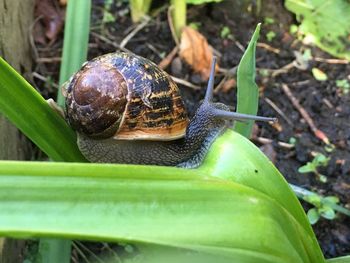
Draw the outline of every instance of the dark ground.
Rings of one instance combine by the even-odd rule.
[[[257,82],[261,91],[259,115],[266,116],[275,116],[279,118],[279,125],[258,124],[255,134],[257,146],[262,146],[260,137],[272,139],[272,143],[267,146],[275,164],[289,182],[324,195],[337,195],[343,205],[350,205],[350,124],[349,120],[350,108],[350,94],[342,94],[335,82],[340,79],[346,79],[350,73],[350,64],[336,64],[311,60],[304,70],[293,68],[272,78],[275,71],[292,62],[295,58],[294,51],[302,52],[310,48],[314,57],[329,58],[331,57],[317,48],[304,45],[288,32],[290,25],[296,22],[291,14],[285,10],[279,1],[264,1],[261,12],[257,15],[253,5],[252,12],[242,12],[242,7],[235,5],[235,11],[220,4],[190,7],[188,11],[188,22],[200,22],[199,31],[206,36],[210,45],[221,54],[219,62],[221,67],[228,69],[237,65],[243,53],[239,46],[246,46],[258,22],[263,22],[266,16],[274,19],[273,24],[263,23],[260,41],[278,50],[271,51],[258,45],[256,58],[257,64]],[[89,59],[102,54],[115,51],[113,45],[101,40],[98,36],[102,36],[115,43],[120,43],[133,28],[126,6],[112,7],[111,13],[117,17],[116,22],[101,24],[103,9],[102,1],[95,1],[91,27],[94,34],[90,35]],[[166,9],[162,10],[137,34],[127,43],[126,48],[157,63],[161,61],[161,55],[168,54],[175,46],[167,22]],[[322,219],[313,227],[326,258],[350,254],[350,218],[340,214],[333,220]],[[326,133],[335,148],[331,154],[325,150],[325,144],[315,137],[309,127],[281,89],[282,82],[287,84],[295,96],[311,117],[319,129]],[[298,168],[313,159],[312,152],[320,152],[331,158],[328,165],[320,170],[328,179],[328,183],[322,183],[312,174],[299,174]],[[199,76],[193,73],[189,67],[183,64],[180,70],[174,64],[165,70],[171,74],[205,88],[206,83],[201,81]],[[203,98],[204,91],[198,91],[179,85],[184,96],[189,112],[193,113],[199,100]],[[38,64],[36,69],[41,75],[50,76],[57,83],[59,68],[59,63]],[[39,48],[39,57],[60,57],[62,44],[61,36],[51,47]],[[234,106],[235,88],[228,90],[219,92],[215,97],[218,101]],[[317,81],[310,72],[314,66],[327,73],[328,81]],[[282,117],[266,102],[266,98],[273,102],[290,119],[289,123]],[[220,37],[221,28],[229,26],[233,39],[224,39]],[[295,148],[287,148],[279,146],[278,142],[289,142],[291,137],[297,138]],[[55,97],[55,89],[45,89],[41,88],[44,96]],[[266,34],[272,30],[277,35],[270,43],[267,39]],[[36,80],[37,87],[43,87],[44,83]],[[216,84],[220,82],[223,76],[217,75]],[[304,204],[307,210],[312,206]]]

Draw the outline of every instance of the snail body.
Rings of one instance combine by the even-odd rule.
[[[261,120],[273,120],[269,118],[241,114],[230,112],[226,105],[212,102],[212,97],[215,63],[213,63],[207,91],[204,101],[197,110],[193,118],[189,121],[179,90],[168,74],[161,70],[151,61],[133,54],[118,52],[96,58],[86,63],[72,78],[66,86],[66,116],[69,123],[77,132],[79,149],[90,162],[162,165],[169,166],[194,167],[200,165],[213,141],[227,127],[227,120],[233,119],[238,120],[252,119]]]

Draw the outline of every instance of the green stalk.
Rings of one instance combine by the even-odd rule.
[[[59,84],[60,86],[69,79],[70,76],[80,69],[81,65],[87,58],[88,44],[90,25],[91,0],[75,0],[68,2],[66,20],[64,34],[64,39],[62,61],[60,72]],[[40,242],[40,247],[39,252],[44,262],[70,262],[71,248],[72,240],[62,239],[42,239]],[[59,91],[57,97],[57,102],[59,106],[64,107],[65,104],[63,94]]]
[[[186,25],[186,1],[184,0],[171,0],[171,4],[173,8],[172,13],[172,18],[175,32],[179,40],[181,38],[181,34],[182,30]]]
[[[152,0],[130,0],[130,3],[131,15],[133,23],[137,23],[138,22],[147,14],[148,14],[151,4]]]
[[[68,1],[66,20],[64,32],[64,42],[63,47],[62,62],[60,70],[60,74],[59,83],[60,86],[68,80],[74,73],[80,69],[82,64],[87,58],[88,45],[90,25],[91,0],[75,0],[73,1]],[[59,90],[57,98],[57,102],[60,106],[64,107],[64,97]]]
[[[257,84],[255,82],[255,56],[256,44],[259,37],[260,28],[261,24],[258,24],[247,48],[242,57],[238,67],[237,74],[237,85],[238,89],[237,94],[237,112],[242,113],[248,114],[255,115],[257,114],[258,106],[259,92]],[[234,126],[234,130],[239,133],[248,138],[251,136],[254,121],[248,121],[244,122],[236,122]]]
[[[38,261],[39,262],[59,263],[70,262],[71,254],[71,243],[70,241],[66,239],[48,238],[40,238]]]

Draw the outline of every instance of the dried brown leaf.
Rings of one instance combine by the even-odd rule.
[[[235,88],[237,84],[235,79],[231,78],[232,79],[229,79],[226,81],[225,82],[223,85],[221,90],[225,93],[229,92],[231,89]]]
[[[60,7],[61,6],[66,6],[67,5],[67,1],[69,0],[59,0]]]
[[[186,27],[182,30],[179,56],[184,60],[192,67],[194,71],[199,73],[203,80],[208,80],[210,73],[210,67],[212,60],[213,56],[213,52],[204,36],[194,29],[190,27]],[[216,69],[218,69],[218,65],[216,65]]]
[[[62,30],[63,28],[64,20],[63,15],[64,17],[64,12],[58,7],[57,3],[52,0],[38,0],[36,1],[35,10],[35,16],[38,17],[42,17],[42,23],[45,29],[45,34],[46,38],[50,41],[54,41]]]

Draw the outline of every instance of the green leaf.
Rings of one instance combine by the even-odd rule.
[[[41,96],[32,86],[9,65],[0,57],[0,112],[3,114],[18,128],[42,150],[52,159],[56,161],[84,162],[85,159],[80,152],[76,144],[76,135],[66,123],[62,117],[52,110]]]
[[[266,35],[267,40],[270,42],[276,37],[276,33],[273,31],[269,31]]]
[[[349,24],[350,5],[349,1],[343,0],[334,1],[326,0],[287,0],[285,3],[286,8],[297,15],[297,19],[301,22],[300,29],[303,32],[312,39],[317,46],[335,56],[350,59],[349,40],[350,29]]]
[[[321,216],[325,218],[330,220],[334,219],[336,215],[334,210],[331,207],[327,206],[323,206],[323,207],[319,209],[319,212]]]
[[[322,200],[322,201],[327,203],[327,202],[335,204],[339,203],[339,198],[336,196],[327,196],[326,198],[325,196]]]
[[[304,200],[312,204],[317,207],[321,207],[321,205],[322,197],[316,194],[310,194],[306,196],[305,195]]]
[[[188,4],[192,4],[197,5],[209,3],[217,3],[223,1],[221,0],[186,0],[187,5]]]
[[[0,200],[7,200],[0,203],[0,234],[20,238],[36,236],[58,236],[67,238],[120,241],[162,245],[209,253],[220,257],[224,256],[238,262],[324,262],[317,244],[295,217],[273,199],[257,190],[231,181],[203,174],[203,171],[164,167],[99,164],[16,162],[2,161],[0,165]],[[261,173],[261,177],[272,179],[275,176]]]
[[[256,85],[255,80],[255,56],[256,44],[259,37],[260,28],[261,24],[258,24],[253,35],[245,52],[240,61],[237,72],[237,85],[238,89],[237,94],[237,112],[247,114],[256,115],[258,108],[258,99],[259,95],[257,83]],[[251,134],[254,121],[247,121],[243,123],[241,122],[236,122],[234,126],[234,130],[239,133],[249,138]]]
[[[314,158],[312,162],[314,163],[316,167],[321,166],[327,166],[330,159],[331,158],[327,158],[325,155],[318,153],[320,154],[317,154]]]
[[[300,173],[304,173],[315,172],[316,170],[316,168],[314,164],[315,163],[309,162],[307,164],[298,168],[298,172]]]
[[[317,242],[304,211],[296,197],[283,177],[273,165],[266,156],[261,153],[249,140],[243,140],[241,135],[228,131],[218,138],[212,146],[202,166],[197,169],[205,174],[219,177],[225,179],[231,180],[235,182],[252,188],[269,196],[284,207],[295,217],[308,233],[312,236],[315,243]]]
[[[70,78],[74,73],[80,69],[83,62],[86,61],[87,55],[90,24],[91,0],[77,0],[68,2],[66,20],[64,31],[64,42],[63,47],[62,62],[60,70],[60,77],[59,82],[60,86]],[[57,102],[60,106],[64,107],[64,98],[60,91],[57,98]]]
[[[315,79],[319,81],[325,81],[329,78],[328,77],[325,72],[324,72],[317,68],[312,68],[312,73]]]
[[[222,38],[227,38],[231,35],[231,31],[229,27],[225,26],[221,29],[220,36]]]
[[[327,263],[349,263],[350,261],[350,256],[342,256],[344,257],[340,257],[329,259],[326,260]]]
[[[317,210],[316,208],[311,208],[313,209],[310,209],[307,213],[308,218],[311,224],[313,224],[317,223],[320,217],[320,215]]]
[[[320,182],[325,183],[328,181],[327,177],[325,175],[318,173],[317,176],[318,174],[318,178]]]

